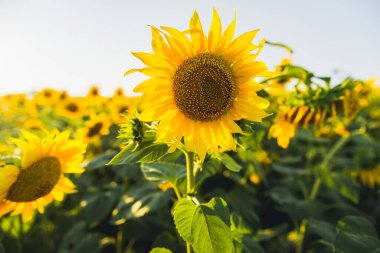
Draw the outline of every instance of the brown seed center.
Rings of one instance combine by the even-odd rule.
[[[196,121],[210,121],[219,119],[223,115],[230,109],[237,94],[236,87],[236,81],[231,65],[220,56],[215,55],[208,53],[204,53],[184,61],[177,69],[173,78],[173,87],[175,102],[180,111],[187,117]]]
[[[54,157],[45,157],[26,168],[21,170],[15,183],[11,186],[6,199],[15,202],[28,202],[33,201],[50,193],[57,183],[60,177],[61,173],[61,167],[60,163],[58,159]]]
[[[91,127],[89,129],[87,135],[88,137],[92,137],[98,134],[102,128],[103,124],[99,122],[97,123]]]

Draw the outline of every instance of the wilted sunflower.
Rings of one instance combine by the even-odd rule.
[[[60,133],[56,131],[47,134],[42,138],[28,132],[23,132],[22,137],[26,140],[18,139],[13,139],[14,143],[20,148],[22,153],[21,168],[9,165],[0,168],[0,216],[10,212],[14,215],[21,214],[24,221],[29,221],[33,216],[34,211],[37,210],[43,214],[45,206],[54,200],[63,201],[64,194],[75,193],[75,186],[63,173],[82,173],[84,170],[80,165],[83,159],[83,155],[86,149],[85,145],[79,141],[69,139],[69,132]]]
[[[259,122],[269,114],[262,110],[268,107],[269,102],[255,94],[264,87],[252,79],[255,77],[267,75],[267,68],[264,62],[255,61],[264,44],[263,40],[256,46],[252,41],[259,30],[253,30],[245,33],[234,39],[236,17],[223,33],[221,20],[215,9],[208,37],[203,31],[197,12],[194,13],[190,21],[190,29],[186,31],[180,31],[171,27],[151,28],[153,53],[132,53],[148,66],[146,68],[129,70],[126,74],[138,71],[150,77],[149,79],[139,84],[133,91],[143,93],[142,100],[142,113],[139,118],[143,121],[159,121],[157,136],[158,141],[179,143],[183,139],[187,149],[198,154],[202,161],[208,150],[216,152],[223,150],[233,150],[236,146],[232,133],[242,133],[242,129],[234,122],[244,118],[249,120]]]

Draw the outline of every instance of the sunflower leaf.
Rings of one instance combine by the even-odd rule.
[[[206,204],[195,205],[192,201],[185,199],[180,199],[175,208],[174,215],[174,219],[177,230],[184,240],[189,241],[196,253],[208,253],[225,252],[229,253],[233,251],[233,244],[231,231],[224,221],[225,216],[229,213],[228,209],[225,204],[224,200],[216,197]],[[219,217],[220,214],[223,218]]]
[[[148,253],[172,253],[172,251],[168,249],[164,248],[154,248]]]
[[[152,141],[141,143],[140,144],[133,142],[128,145],[115,156],[107,165],[119,165],[140,162],[153,162],[158,160],[166,154],[169,148],[166,144],[159,143],[155,143]]]

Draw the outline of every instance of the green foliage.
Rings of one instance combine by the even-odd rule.
[[[154,248],[148,253],[171,253],[173,252],[165,248]]]
[[[232,235],[229,226],[229,213],[227,205],[224,200],[218,198],[214,198],[206,204],[195,205],[193,202],[187,199],[180,199],[176,205],[174,213],[174,221],[178,231],[184,240],[190,242],[196,253],[206,252],[210,252],[230,253],[233,249]]]
[[[113,126],[109,135],[101,138],[101,145],[93,150],[86,163],[86,171],[82,176],[70,175],[70,179],[77,185],[78,193],[66,196],[62,202],[55,202],[47,206],[44,214],[37,214],[31,222],[23,223],[19,216],[5,216],[0,218],[0,253],[65,253],[72,252],[117,253],[152,253],[185,252],[186,248],[185,241],[190,243],[195,252],[242,253],[288,253],[292,252],[345,253],[380,253],[379,231],[380,227],[380,207],[379,182],[380,146],[379,101],[357,112],[351,123],[346,125],[348,136],[317,134],[313,127],[303,129],[299,128],[287,149],[280,148],[273,139],[268,139],[268,132],[276,116],[273,107],[268,110],[272,115],[263,120],[262,124],[241,120],[236,122],[246,134],[234,134],[238,150],[215,154],[208,154],[204,161],[195,160],[193,190],[187,195],[187,171],[183,147],[170,154],[168,144],[155,142],[156,123],[142,123],[136,120],[129,125],[121,139],[116,139],[117,125]],[[330,84],[330,77],[320,77],[300,66],[284,64],[280,75],[264,82],[294,80],[295,90],[287,93],[284,105],[321,107],[340,100],[346,91],[352,91],[359,83],[351,77],[334,86]],[[0,131],[0,139],[18,135],[10,126],[3,125],[7,132]],[[0,162],[20,164],[18,157],[2,156]],[[124,140],[128,144],[120,151],[119,146]],[[269,43],[289,50],[287,46],[276,43]],[[265,91],[261,91],[261,95],[273,98]]]
[[[156,143],[152,141],[140,143],[136,142],[132,142],[127,146],[110,161],[107,165],[120,165],[139,162],[152,162],[156,161],[166,154],[169,148],[166,144]]]
[[[375,250],[380,250],[380,242],[376,231],[372,224],[369,221],[362,217],[354,216],[347,216],[338,222],[337,229],[337,234],[334,245],[336,253],[354,253],[358,252],[369,253],[377,251]]]

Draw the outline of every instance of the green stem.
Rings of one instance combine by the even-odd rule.
[[[194,167],[194,153],[190,152],[186,152],[188,153],[185,153],[186,160],[187,178],[187,196],[190,200],[194,189],[193,189],[195,184]]]
[[[320,187],[322,181],[320,177],[317,177],[313,184],[312,189],[310,193],[309,198],[310,200],[314,200],[316,197]]]
[[[350,135],[343,137],[337,142],[335,144],[329,151],[325,157],[324,158],[320,165],[320,168],[323,170],[327,170],[328,164],[333,157],[346,143],[349,139]],[[315,199],[317,195],[322,181],[320,177],[318,176],[314,182],[309,198],[310,200],[314,200]]]
[[[123,230],[122,226],[118,226],[118,231],[116,237],[116,253],[122,253],[123,251]]]
[[[190,152],[184,152],[186,159],[187,179],[187,197],[190,201],[192,198],[192,194],[194,189],[193,189],[195,184],[194,165],[194,153]],[[190,243],[188,242],[186,242],[186,252],[189,253],[193,253],[193,250]]]
[[[320,169],[325,170],[329,169],[327,165],[334,156],[346,143],[349,139],[351,135],[350,135],[343,137],[332,147],[324,158],[320,165]],[[307,219],[303,219],[301,222],[299,229],[299,233],[300,237],[297,241],[296,249],[296,253],[302,253],[305,234],[307,222]],[[322,182],[320,176],[317,176],[313,184],[310,194],[308,198],[310,200],[314,200],[317,196],[320,187]]]
[[[299,228],[299,232],[300,236],[301,237],[297,238],[297,244],[296,253],[302,253],[303,247],[303,245],[305,234],[306,229],[307,221],[306,219],[303,219]]]
[[[176,186],[174,185],[173,184],[173,189],[175,193],[178,200],[182,198],[182,196],[180,192]]]

